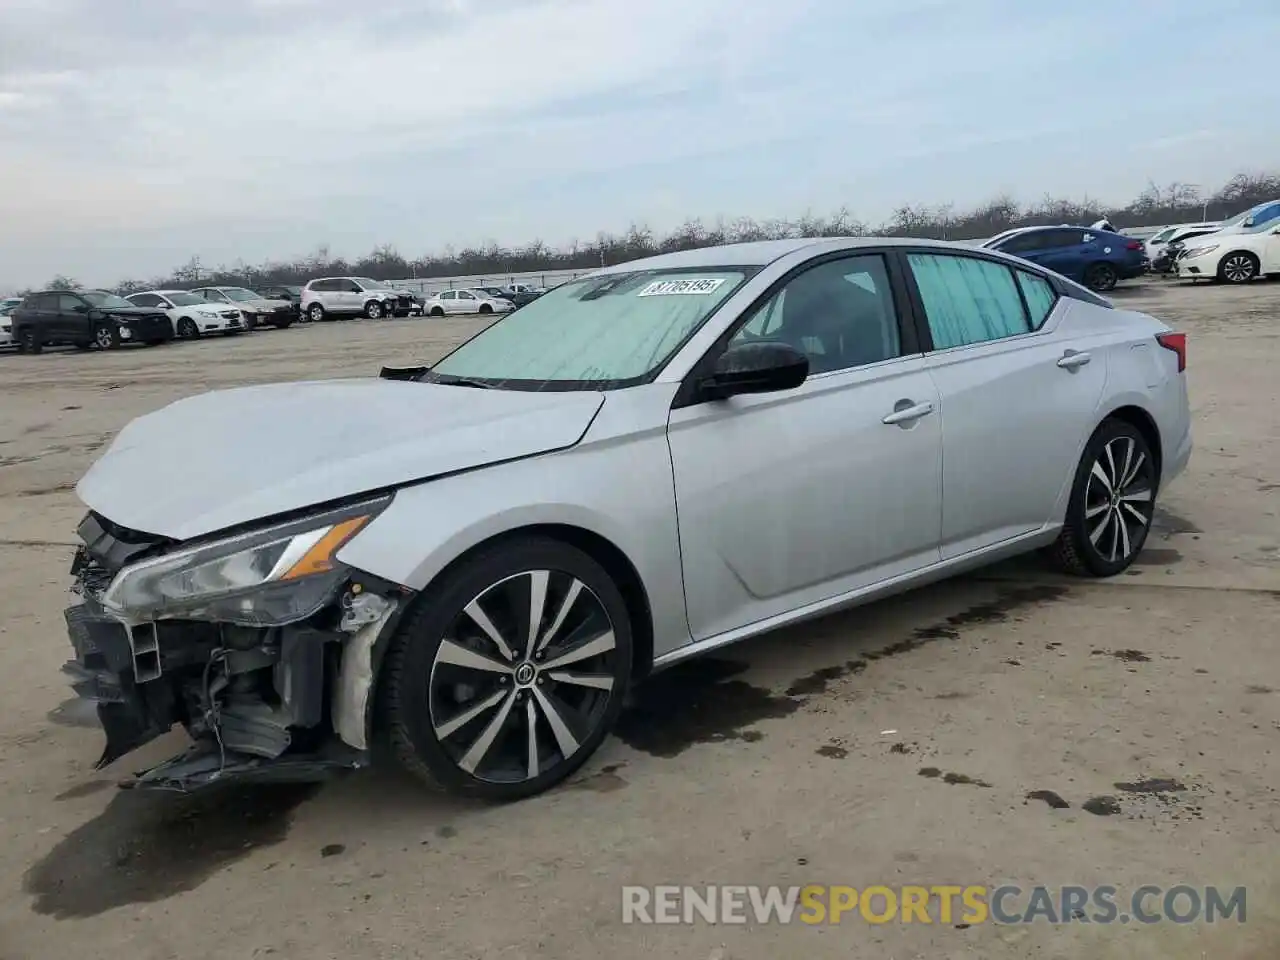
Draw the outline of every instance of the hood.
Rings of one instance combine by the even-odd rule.
[[[291,308],[292,304],[288,300],[264,298],[258,298],[252,300],[238,301],[231,305],[241,309],[250,308],[257,310],[277,310]]]
[[[532,393],[374,379],[355,379],[267,385],[216,391],[182,400],[130,422],[78,483],[77,494],[87,506],[113,522],[141,532],[183,540],[349,496],[576,445],[603,403],[603,395],[595,392]]]

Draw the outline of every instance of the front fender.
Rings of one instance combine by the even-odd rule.
[[[453,560],[489,539],[533,526],[553,524],[579,528],[608,540],[629,559],[640,579],[652,611],[655,657],[691,642],[684,600],[672,466],[666,436],[666,419],[673,390],[669,385],[654,385],[610,395],[582,442],[573,448],[445,477],[399,490],[391,504],[340,551],[338,560],[416,591],[425,589]]]

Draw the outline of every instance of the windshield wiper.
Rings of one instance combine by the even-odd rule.
[[[484,389],[495,389],[496,384],[480,380],[444,374],[438,374],[427,370],[422,374],[421,381],[443,385],[452,385]]]

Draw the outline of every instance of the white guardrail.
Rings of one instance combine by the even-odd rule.
[[[594,269],[578,269],[574,270],[495,273],[467,276],[419,278],[409,278],[389,281],[394,287],[425,295],[452,289],[495,286],[507,286],[513,283],[523,283],[546,288],[590,274]],[[1143,241],[1161,230],[1164,226],[1122,228],[1119,233]]]

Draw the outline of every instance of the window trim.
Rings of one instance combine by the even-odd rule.
[[[1045,278],[1031,271],[1016,267],[1012,267],[1016,287],[1023,304],[1024,312],[1027,318],[1031,333],[1036,333],[1043,329],[1053,311],[1057,306],[1062,296],[1052,283]],[[1030,304],[1017,274],[1024,274],[1046,284],[1053,295],[1053,298],[1043,319],[1038,326],[1031,322]]]
[[[866,246],[830,251],[810,258],[793,267],[773,282],[746,306],[691,367],[681,382],[672,401],[671,410],[703,403],[697,384],[707,376],[716,361],[739,330],[789,283],[802,273],[834,261],[869,256],[879,256],[883,259],[898,326],[900,353],[898,357],[809,376],[829,377],[865,369],[919,355],[924,352],[919,333],[920,324],[902,273],[905,262],[896,256],[897,246]]]

